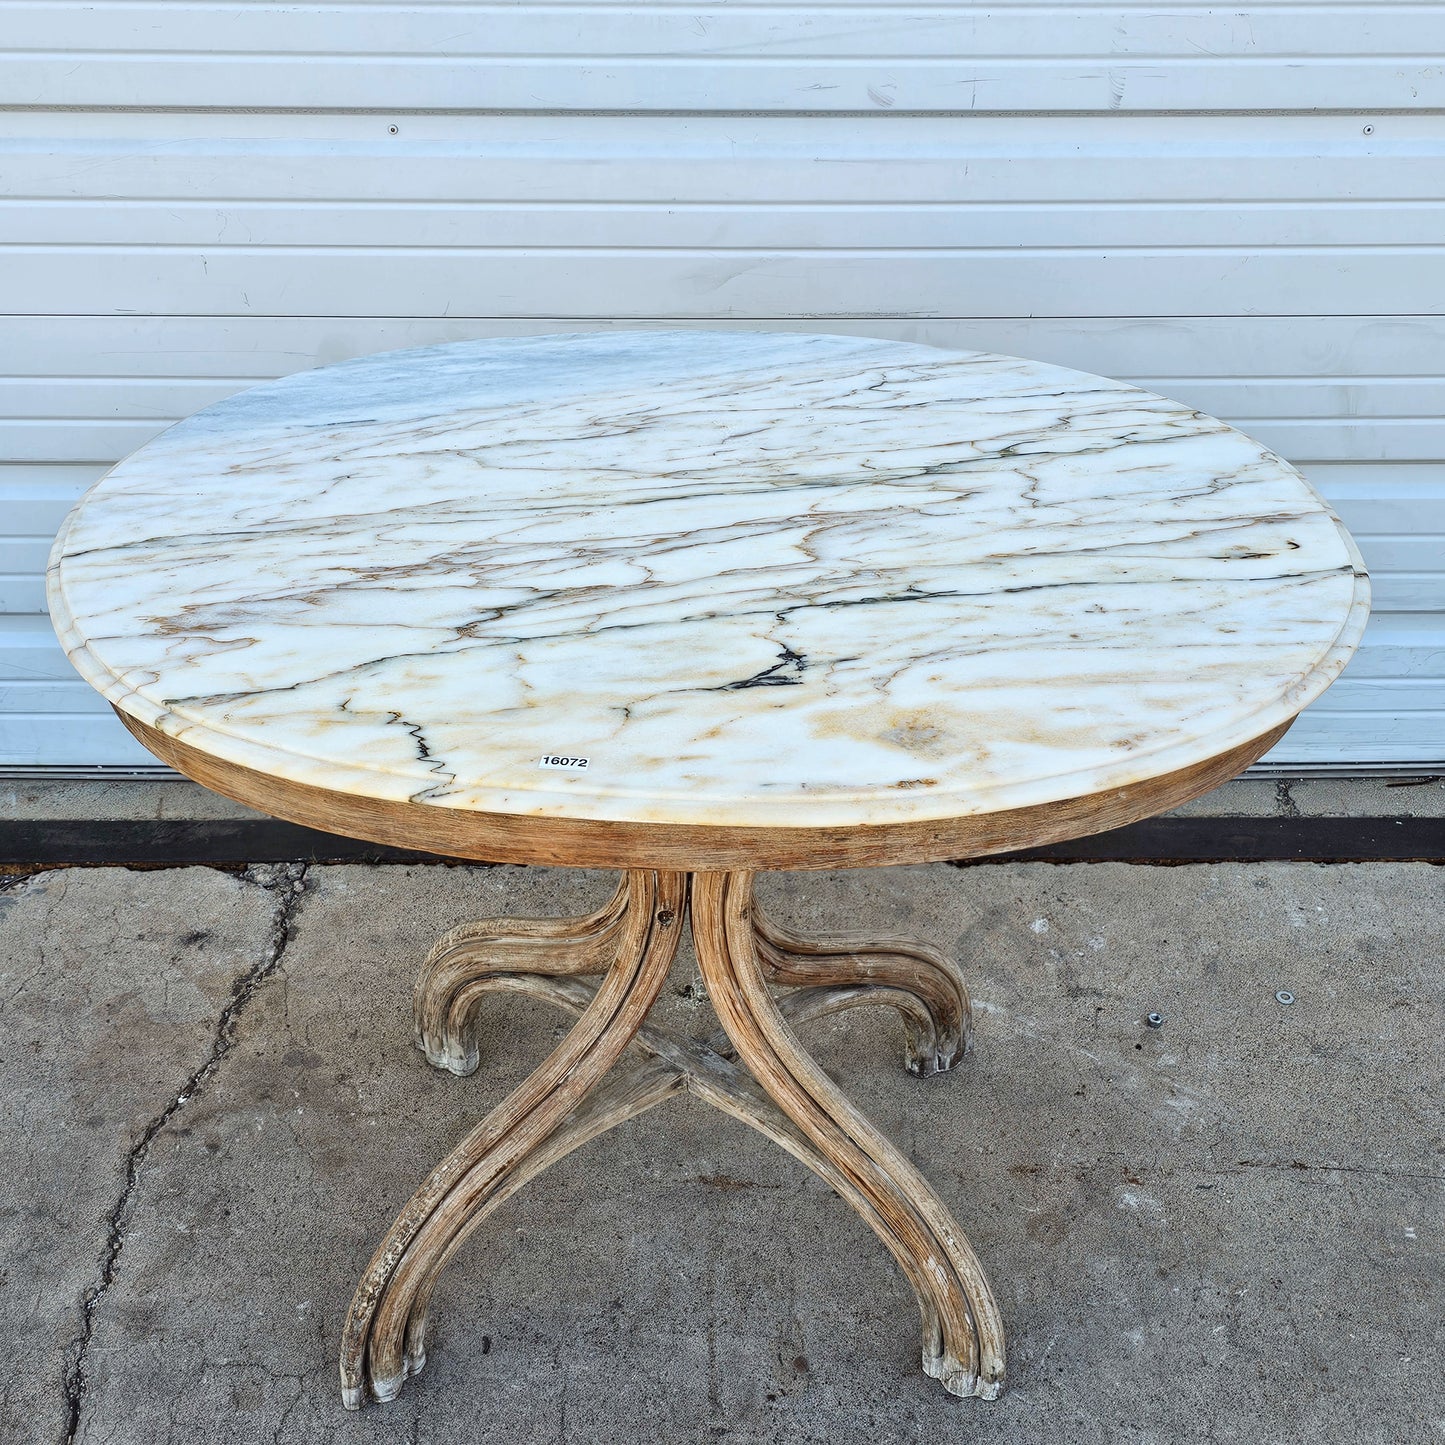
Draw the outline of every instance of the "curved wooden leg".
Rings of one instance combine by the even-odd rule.
[[[739,1056],[796,1128],[848,1184],[847,1197],[867,1200],[867,1220],[893,1254],[915,1291],[923,1321],[923,1368],[955,1395],[995,1398],[1004,1386],[1004,1342],[999,1309],[981,1266],[954,1219],[917,1169],[870,1123],[858,1113],[802,1047],[768,990],[757,945],[750,873],[694,874],[692,889],[693,931],[702,974],[714,1008]]]
[[[546,1144],[615,1063],[639,1029],[665,981],[676,949],[687,901],[685,874],[630,872],[615,962],[571,1032],[543,1063],[434,1170],[398,1216],[361,1279],[344,1326],[340,1363],[343,1403],[357,1409],[370,1393],[382,1401],[396,1397],[406,1379],[408,1356],[414,1369],[424,1358],[418,1331],[410,1326],[417,1304],[424,1309],[433,1281],[473,1216],[525,1169],[528,1156]]]
[[[497,988],[500,976],[523,972],[548,977],[603,973],[616,957],[629,895],[625,875],[608,904],[588,915],[573,919],[531,919],[499,918],[464,924],[446,933],[430,951],[414,987],[414,1033],[417,1044],[432,1065],[461,1076],[471,1075],[480,1064],[474,1024],[484,995]]]
[[[633,1042],[650,1060],[594,1092],[566,1121],[470,1219],[448,1250],[448,1258],[488,1213],[536,1173],[617,1124],[641,1114],[682,1089],[745,1124],[781,1146],[841,1194],[881,1237],[889,1226],[865,1193],[788,1118],[752,1075],[731,1058],[696,1040],[674,1038],[644,1023]],[[580,1015],[594,997],[593,985],[574,979],[549,979],[534,975],[510,974],[499,979],[498,988],[518,992]],[[424,1293],[413,1308],[407,1344],[407,1375],[416,1374],[425,1358],[424,1335],[427,1297]],[[800,990],[824,995],[830,990]]]
[[[906,1067],[915,1075],[926,1076],[949,1070],[971,1044],[972,1016],[968,992],[956,964],[944,954],[920,942],[900,939],[875,940],[859,933],[812,940],[796,934],[771,921],[755,901],[752,914],[757,954],[768,977],[779,984],[809,989],[811,995],[789,1011],[790,1017],[811,1017],[864,1003],[892,1004],[902,1012],[906,1037]]]

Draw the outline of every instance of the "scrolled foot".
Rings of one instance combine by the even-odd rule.
[[[940,1040],[932,1017],[917,996],[906,991],[876,985],[860,986],[840,985],[794,988],[778,1000],[779,1008],[790,1023],[798,1024],[857,1006],[891,1006],[897,1010],[904,1023],[906,1044],[905,1065],[911,1073],[922,1078],[947,1071],[956,1056],[956,1051]]]
[[[898,1008],[905,1024],[905,1065],[912,1074],[925,1077],[948,1071],[971,1044],[972,1014],[968,993],[957,966],[941,952],[915,940],[875,939],[858,933],[811,940],[777,925],[755,902],[751,911],[757,954],[768,977],[775,983],[808,991],[810,996],[790,1010],[790,1018],[812,1017],[861,1004],[885,1004]]]
[[[628,885],[625,876],[608,904],[590,914],[574,919],[531,919],[499,918],[464,924],[448,932],[431,949],[414,988],[414,1036],[418,1046],[433,1066],[462,1077],[472,1074],[480,1065],[475,1023],[484,995],[501,987],[503,978],[521,973],[558,977],[604,973],[617,953],[628,899]]]

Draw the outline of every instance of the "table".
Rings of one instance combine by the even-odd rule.
[[[494,919],[461,925],[436,943],[415,984],[416,1040],[432,1064],[462,1075],[478,1067],[477,1016],[493,991],[520,990],[578,1015],[572,1033],[421,1183],[363,1272],[340,1342],[344,1403],[391,1399],[423,1365],[430,1291],[459,1246],[499,1203],[567,1152],[685,1089],[763,1132],[836,1188],[892,1253],[919,1300],[923,1369],[955,1395],[995,1398],[1004,1380],[1004,1331],[996,1298],[961,1228],[915,1166],[857,1111],[799,1041],[797,1025],[835,1010],[879,1003],[902,1013],[912,1071],[948,1070],[970,1044],[969,993],[952,959],[909,940],[799,938],[764,915],[752,893],[757,871],[872,866],[984,855],[1104,830],[1184,802],[1232,776],[1268,749],[1339,672],[1362,634],[1369,592],[1358,554],[1337,519],[1289,465],[1220,421],[1122,383],[1026,360],[845,336],[659,330],[469,342],[367,357],[265,384],[204,409],[119,464],[76,505],[56,542],[49,577],[52,617],[74,663],[152,753],[208,787],[291,821],[456,857],[619,870],[612,901],[578,920]],[[647,1022],[687,925],[721,1032],[709,1046],[667,1036]]]

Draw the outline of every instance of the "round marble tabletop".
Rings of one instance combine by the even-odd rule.
[[[1359,641],[1369,589],[1354,545],[1326,506],[1289,464],[1222,422],[1123,383],[1031,361],[843,336],[653,331],[462,343],[368,357],[258,386],[195,414],[120,463],[76,505],[54,547],[49,580],[52,617],[75,666],[124,714],[216,759],[340,794],[492,813],[660,824],[834,827],[952,818],[1101,793],[1212,758],[1286,723],[1334,679]]]

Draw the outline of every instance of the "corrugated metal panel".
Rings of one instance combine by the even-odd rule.
[[[6,6],[6,53],[0,61],[0,98],[13,105],[373,110],[379,109],[809,112],[1239,111],[1438,107],[1445,101],[1445,15],[1435,3],[1242,3],[1231,7],[1134,3],[1039,4],[1024,0],[905,9],[895,4],[720,4],[705,12],[684,5],[462,3],[196,4],[167,0],[142,4],[52,0]]]
[[[1186,114],[1190,110],[1440,106],[1445,4],[1261,4],[1238,8],[1003,3],[903,13],[885,5],[727,5],[705,15],[666,6],[424,4],[413,6],[4,5],[12,67],[0,55],[0,92],[23,105],[145,105],[146,113],[10,112],[0,134],[0,614],[0,764],[141,765],[149,760],[66,665],[45,620],[38,565],[64,509],[110,464],[172,421],[257,380],[370,351],[476,336],[664,323],[831,330],[1025,354],[1129,379],[1232,420],[1302,466],[1354,530],[1376,577],[1376,616],[1351,670],[1275,751],[1276,762],[1430,764],[1445,758],[1445,116]],[[386,113],[406,96],[430,109],[639,110],[643,115]],[[899,114],[969,108],[1100,111],[1092,115]],[[847,112],[739,116],[658,114],[667,109]],[[254,113],[291,104],[359,111],[340,115]],[[213,113],[159,114],[155,107],[193,104]]]
[[[56,155],[52,138],[14,139],[0,155],[18,199],[4,211],[0,307],[58,314],[146,313],[350,316],[623,316],[756,317],[790,315],[1074,316],[1409,313],[1425,291],[1445,296],[1445,145],[1435,122],[1382,120],[1368,137],[1354,118],[1297,119],[1265,142],[1257,119],[1095,117],[1014,123],[897,116],[871,124],[857,118],[410,120],[403,135],[307,120],[240,142],[187,134],[186,117],[168,121],[175,139],[135,159],[136,141],[93,119]],[[1172,177],[1162,197],[1151,171]]]

